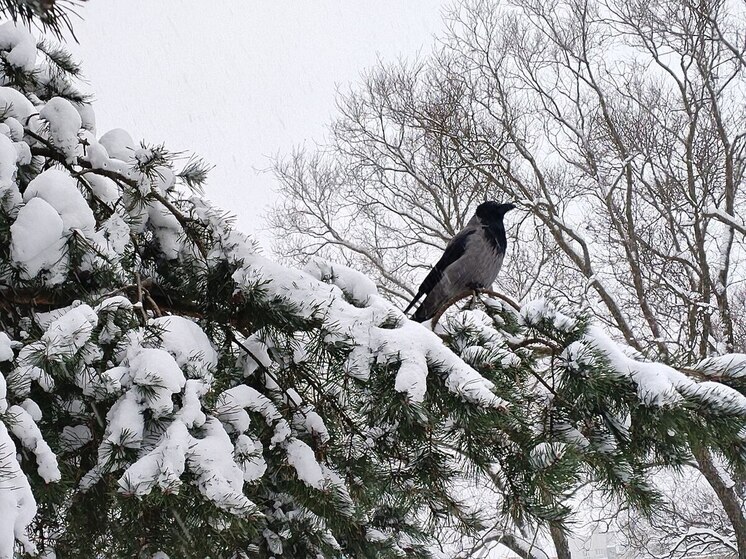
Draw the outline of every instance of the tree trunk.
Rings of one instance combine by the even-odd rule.
[[[498,541],[503,545],[509,549],[514,553],[523,559],[549,559],[549,557],[541,548],[530,546],[524,541],[511,534],[506,534]],[[565,559],[561,556],[558,556],[558,559]],[[567,559],[570,557],[568,553]]]
[[[550,528],[550,533],[555,547],[557,559],[571,559],[571,555],[569,547],[569,543],[566,534],[559,528],[553,525]]]
[[[693,445],[693,453],[701,472],[714,490],[722,504],[734,530],[739,559],[746,559],[746,519],[740,505],[740,500],[734,487],[728,485],[723,479],[713,461],[712,456],[707,448],[700,447]]]

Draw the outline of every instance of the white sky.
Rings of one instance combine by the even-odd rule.
[[[294,146],[321,140],[334,109],[335,90],[357,80],[360,72],[380,59],[392,60],[428,52],[435,36],[442,28],[441,12],[446,0],[309,0],[217,1],[213,2],[178,0],[90,0],[79,9],[84,20],[73,25],[81,45],[68,44],[81,63],[93,94],[99,135],[114,127],[126,129],[136,141],[164,142],[169,149],[194,151],[214,166],[207,189],[207,197],[237,215],[240,229],[255,234],[268,251],[268,232],[262,232],[263,216],[273,196],[273,175],[261,171],[269,166],[269,157],[290,151]]]

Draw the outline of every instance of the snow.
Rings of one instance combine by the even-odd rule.
[[[320,490],[323,488],[324,477],[320,465],[316,460],[313,450],[305,443],[297,439],[293,438],[287,443],[286,448],[288,463],[295,469],[299,479],[300,479],[310,487]]]
[[[20,202],[21,196],[15,181],[16,171],[17,173],[16,163],[18,159],[18,153],[14,144],[6,135],[0,135],[0,198],[7,209],[13,208]]]
[[[38,423],[42,418],[42,412],[40,407],[34,401],[29,398],[27,398],[18,405],[26,411],[33,421]]]
[[[59,97],[55,97],[49,100],[39,112],[39,116],[47,122],[50,142],[65,155],[66,163],[74,163],[78,155],[79,138],[78,133],[83,125],[80,114],[70,101]]]
[[[587,341],[575,341],[566,347],[561,354],[560,357],[565,363],[568,368],[575,371],[594,366],[596,364],[596,360]]]
[[[9,138],[14,142],[20,142],[23,140],[25,132],[24,133],[23,125],[15,118],[11,117],[7,117],[3,123],[8,127],[9,133]]]
[[[142,496],[150,493],[155,486],[159,487],[165,492],[177,492],[181,484],[180,478],[185,471],[187,455],[191,441],[191,437],[185,425],[177,421],[170,425],[154,450],[137,460],[133,465],[129,466],[118,482],[121,490],[124,494]]]
[[[561,459],[566,449],[566,445],[558,442],[554,443],[549,443],[545,442],[537,445],[530,451],[529,459],[533,467],[539,470],[548,468],[556,462]]]
[[[173,260],[178,258],[182,247],[183,230],[181,225],[174,215],[163,205],[159,202],[155,200],[148,208],[148,216],[149,222],[154,234],[158,240],[160,248],[167,260]]]
[[[42,198],[33,198],[19,210],[16,220],[11,226],[11,259],[24,268],[24,275],[28,278],[33,278],[43,269],[48,269],[62,260],[66,241],[62,238],[63,222],[57,211]],[[38,223],[44,223],[45,227],[38,227]]]
[[[746,397],[728,386],[714,382],[697,382],[669,366],[659,363],[637,361],[624,354],[620,347],[599,328],[591,325],[585,338],[595,347],[605,353],[612,367],[619,373],[628,377],[636,384],[638,395],[643,404],[654,407],[675,406],[680,404],[687,398],[693,399],[718,410],[723,413],[741,416],[746,413]]]
[[[301,421],[306,431],[313,436],[318,438],[321,443],[326,443],[331,439],[327,428],[321,416],[314,411],[308,409],[299,413],[301,417]]]
[[[10,426],[11,432],[18,438],[26,449],[35,454],[37,462],[37,470],[41,478],[47,483],[59,481],[61,477],[57,462],[56,456],[48,445],[44,440],[38,427],[29,413],[23,408],[19,406],[11,406],[8,410],[7,414],[11,417]]]
[[[0,109],[5,114],[15,119],[22,124],[30,123],[34,120],[30,117],[37,112],[33,104],[19,91],[13,88],[12,87],[0,87]]]
[[[557,329],[565,332],[570,331],[577,325],[577,320],[564,314],[558,310],[545,299],[541,298],[529,302],[522,306],[520,313],[520,317],[523,324],[530,327],[539,325],[543,321],[548,321]]]
[[[91,209],[76,186],[76,182],[69,174],[57,169],[48,169],[40,174],[30,182],[23,196],[25,205],[20,208],[16,220],[11,226],[11,256],[17,265],[25,268],[25,277],[33,279],[42,269],[49,270],[48,284],[55,284],[63,281],[67,270],[66,239],[76,230],[89,237],[94,233],[96,223]],[[39,223],[44,223],[45,227],[38,227]]]
[[[220,508],[237,515],[242,516],[253,513],[257,507],[243,493],[243,472],[233,460],[234,447],[227,433],[218,420],[209,417],[204,426],[204,437],[199,439],[193,439],[188,459],[189,469],[197,475],[196,485],[205,497]]]
[[[217,364],[217,354],[208,337],[195,322],[179,316],[170,316],[153,319],[148,323],[157,329],[162,342],[163,348],[172,354],[179,366],[184,367],[190,366],[196,375],[201,378],[209,374]]]
[[[0,478],[0,526],[0,559],[11,559],[15,557],[14,550],[16,540],[22,544],[26,553],[35,554],[35,547],[26,536],[26,531],[36,514],[37,506],[30,485],[17,460],[16,447],[8,432],[4,423],[0,420],[0,470],[4,474]]]
[[[355,302],[361,304],[365,304],[369,301],[370,297],[378,295],[378,289],[374,282],[368,277],[360,272],[339,264],[329,262],[318,258],[313,258],[303,270],[312,276],[322,281],[326,281],[332,283],[340,288],[345,295]]]
[[[204,437],[193,438],[181,420],[171,423],[155,448],[128,467],[119,480],[120,489],[123,493],[141,496],[150,493],[156,485],[166,492],[178,492],[182,484],[181,477],[187,468],[196,476],[195,483],[205,497],[221,508],[236,515],[247,515],[257,508],[243,493],[244,472],[233,460],[234,447],[224,430],[215,419],[209,418],[204,425]]]
[[[125,162],[129,161],[134,157],[135,144],[129,133],[122,129],[117,128],[109,131],[99,138],[99,142],[107,151],[109,157],[118,159]]]
[[[270,400],[255,389],[246,385],[239,385],[221,393],[217,400],[215,407],[215,413],[221,420],[231,425],[234,430],[242,433],[248,429],[250,422],[249,414],[243,408],[247,408],[263,415],[268,424],[272,424],[281,419],[281,415],[275,406]]]
[[[88,304],[82,304],[69,310],[51,322],[47,327],[40,341],[45,344],[45,355],[51,359],[60,359],[73,356],[87,343],[91,336],[93,329],[98,323],[98,316]]]
[[[736,354],[731,353],[708,358],[697,364],[695,368],[702,371],[704,374],[713,376],[718,375],[726,375],[733,378],[740,378],[746,375],[746,354]]]
[[[364,386],[373,369],[389,366],[394,376],[387,388],[415,407],[428,401],[428,382],[441,384],[471,407],[500,408],[509,405],[495,394],[494,385],[471,366],[519,367],[522,363],[490,316],[480,310],[452,313],[439,333],[468,327],[480,340],[461,344],[462,360],[449,350],[437,334],[410,320],[381,296],[371,279],[344,266],[316,259],[303,270],[288,269],[258,254],[248,238],[225,227],[225,219],[203,199],[178,202],[188,215],[202,220],[217,244],[209,246],[207,262],[195,262],[180,224],[168,208],[157,202],[126,210],[133,187],[84,171],[93,195],[110,207],[97,222],[86,198],[90,193],[63,169],[47,169],[14,198],[16,164],[30,156],[20,121],[10,117],[0,128],[0,190],[11,193],[11,253],[16,264],[26,266],[29,277],[50,269],[42,282],[46,288],[67,275],[65,243],[74,230],[114,263],[113,267],[129,285],[134,281],[122,264],[123,254],[132,259],[130,234],[145,230],[161,262],[172,258],[176,267],[186,259],[197,266],[228,265],[235,269],[236,297],[280,297],[317,325],[325,344],[352,347],[343,371],[362,382],[341,382],[322,395],[304,386],[303,378],[286,386],[283,367],[315,365],[307,334],[298,333],[288,349],[277,343],[269,327],[239,340],[251,352],[230,355],[225,349],[232,341],[217,333],[214,345],[197,321],[177,316],[155,317],[147,305],[130,301],[133,285],[118,291],[120,284],[91,293],[91,306],[77,302],[50,312],[36,314],[19,337],[25,339],[9,374],[0,376],[0,411],[14,416],[13,435],[35,456],[37,471],[48,483],[60,478],[55,456],[38,431],[43,412],[30,396],[33,381],[46,390],[73,379],[75,396],[60,404],[69,407],[73,421],[61,429],[58,451],[73,454],[84,445],[100,443],[90,427],[92,405],[104,435],[98,449],[98,462],[82,479],[78,488],[85,491],[104,476],[117,479],[121,493],[143,497],[155,490],[178,493],[185,483],[193,484],[217,508],[241,516],[259,512],[244,493],[244,484],[255,483],[264,491],[284,468],[313,490],[334,490],[336,514],[357,510],[343,479],[326,460],[317,462],[315,446],[332,439],[324,419],[309,402],[332,397],[343,408],[369,396]],[[603,352],[617,375],[632,379],[645,406],[676,406],[693,398],[725,413],[744,415],[746,398],[719,383],[697,383],[672,368],[633,358],[598,329],[590,328],[585,337],[569,345],[560,356],[569,370],[589,370]],[[153,149],[137,147],[127,132],[114,129],[95,141],[93,112],[57,98],[44,105],[35,99],[48,126],[49,139],[74,165],[80,155],[94,168],[120,172],[144,192],[156,191],[174,200],[174,172],[167,168],[151,182],[138,171],[138,164],[153,158]],[[575,424],[557,422],[550,434],[557,440],[535,446],[528,457],[535,469],[547,468],[571,446],[613,453],[615,439],[580,432]],[[551,327],[570,333],[579,322],[541,299],[524,305],[519,318],[527,328]],[[375,438],[395,436],[400,424],[392,417],[382,425],[362,424],[370,445],[349,452],[375,451]],[[9,494],[0,479],[0,517],[23,530],[28,523],[17,508],[5,515]],[[0,332],[0,362],[13,361],[16,348],[7,335]],[[746,356],[725,356],[731,361],[711,361],[710,368],[734,370],[746,361]],[[0,471],[21,471],[16,453],[0,454]],[[236,371],[215,381],[218,351],[225,351],[222,362]],[[0,529],[0,552],[18,536],[4,525]],[[392,534],[368,528],[368,539],[396,543]],[[266,531],[269,546],[281,549],[283,534]],[[70,364],[64,379],[55,366],[45,371],[48,360]],[[624,480],[630,477],[629,464],[619,461],[616,474]],[[9,437],[5,423],[0,422],[0,446]],[[33,110],[34,106],[24,98],[16,111]],[[91,269],[99,256],[88,254],[83,262]],[[281,496],[277,495],[277,515],[283,514]],[[16,94],[0,90],[0,101]],[[78,140],[82,138],[88,145],[84,155]],[[502,310],[501,302],[487,303]]]
[[[0,415],[4,414],[7,410],[8,405],[7,400],[7,386],[5,378],[1,373],[0,376]]]
[[[182,372],[173,356],[163,349],[147,348],[140,348],[138,352],[129,359],[132,383],[143,388],[140,401],[152,411],[154,417],[158,418],[173,412],[173,403],[171,395],[175,393],[180,393],[186,382]]]
[[[95,230],[96,222],[92,210],[76,185],[76,181],[67,173],[58,169],[48,169],[37,176],[30,182],[23,196],[23,200],[27,202],[36,197],[43,199],[57,211],[63,223],[63,230],[66,234],[74,229],[88,232]]]
[[[106,425],[105,440],[109,445],[135,448],[139,448],[143,438],[144,426],[143,408],[137,400],[135,392],[130,390],[125,393],[110,409],[106,417]],[[102,446],[105,458],[108,450]]]
[[[300,312],[310,317],[322,313],[330,331],[329,339],[353,340],[358,347],[350,355],[347,366],[350,375],[364,380],[373,363],[401,362],[395,385],[396,389],[404,393],[412,403],[422,402],[426,393],[426,380],[429,366],[436,366],[447,371],[446,387],[468,402],[487,407],[503,407],[506,403],[493,393],[493,385],[446,348],[438,336],[418,323],[407,320],[382,297],[366,290],[366,306],[360,307],[347,303],[338,285],[328,285],[302,271],[285,268],[251,251],[242,250],[234,234],[226,248],[229,256],[242,262],[243,266],[233,276],[239,286],[250,292],[258,282],[268,281],[266,288],[270,294],[280,296],[295,304]],[[346,282],[350,277],[334,264],[335,274],[328,280]],[[395,327],[381,327],[385,323],[390,323],[392,316],[398,318]]]
[[[10,338],[8,336],[5,332],[0,332],[0,362],[7,361],[11,361],[14,357]]]
[[[261,479],[267,469],[267,465],[262,455],[263,448],[261,442],[257,439],[241,434],[236,439],[234,455],[236,461],[239,465],[243,473],[244,481],[251,482]]]
[[[36,47],[36,42],[29,32],[21,27],[16,25],[12,22],[8,22],[0,25],[0,50],[7,51],[4,55],[5,60],[11,65],[26,72],[32,72],[35,68],[37,50]]]
[[[89,174],[86,178],[89,183],[90,183],[93,194],[101,201],[108,205],[114,205],[121,197],[121,193],[115,182],[107,177],[93,174]]]
[[[418,352],[412,352],[407,358],[403,359],[396,376],[394,387],[396,391],[406,393],[410,401],[418,404],[424,402],[426,391],[426,382],[428,371],[425,355]]]
[[[177,415],[179,420],[183,422],[187,428],[201,427],[206,422],[206,416],[202,409],[202,397],[208,392],[210,387],[208,383],[198,380],[191,379],[186,381],[182,402],[182,406]]]

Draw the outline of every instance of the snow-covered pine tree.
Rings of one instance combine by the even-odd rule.
[[[566,538],[562,531],[538,524],[519,513],[542,505],[542,495],[552,495],[548,504],[553,511],[562,505],[569,519],[582,520],[584,513],[573,518],[574,508],[582,509],[578,496],[595,489],[612,502],[653,514],[660,499],[652,477],[666,467],[677,469],[692,462],[693,451],[708,448],[737,472],[744,471],[745,413],[742,377],[746,356],[733,354],[705,360],[690,370],[680,372],[666,365],[644,361],[631,348],[618,345],[584,316],[575,316],[542,299],[520,306],[505,298],[484,298],[482,302],[472,301],[463,310],[451,309],[436,330],[447,345],[495,385],[495,392],[509,404],[511,423],[505,445],[519,445],[508,452],[495,452],[496,476],[480,479],[481,495],[498,495],[494,500],[506,513],[517,501],[521,504],[510,516],[514,524],[507,523],[504,515],[493,515],[493,522],[475,537],[461,539],[462,557],[469,557],[479,549],[505,541],[523,540],[524,547],[534,545],[536,553],[520,553],[520,545],[512,548],[523,557],[548,557],[554,555],[562,558]],[[560,477],[565,493],[558,502],[552,490]],[[469,441],[469,435],[456,437],[459,446]],[[531,472],[530,480],[521,483],[523,472]]]
[[[654,461],[677,464],[690,444],[709,444],[740,465],[744,451],[743,423],[746,400],[738,391],[714,382],[695,382],[672,369],[631,359],[597,329],[539,303],[514,310],[490,300],[487,309],[446,317],[440,336],[407,319],[380,296],[370,279],[343,267],[316,260],[304,271],[285,268],[260,255],[249,238],[231,228],[230,219],[200,195],[208,169],[198,158],[184,158],[160,145],[135,144],[122,129],[97,134],[92,108],[74,86],[77,67],[60,47],[37,42],[24,30],[5,23],[0,32],[0,353],[0,558],[44,552],[61,557],[426,557],[438,555],[444,533],[483,535],[486,528],[479,507],[464,498],[466,488],[486,480],[497,490],[503,529],[497,536],[527,557],[532,526],[562,527],[573,491],[588,478],[643,509],[655,501],[655,493],[645,482],[645,468]]]

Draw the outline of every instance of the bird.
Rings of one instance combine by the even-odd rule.
[[[487,201],[478,206],[474,215],[463,229],[452,238],[441,257],[419,286],[417,293],[403,313],[406,315],[422,296],[427,296],[411,318],[421,323],[432,318],[448,300],[466,291],[488,288],[494,281],[502,265],[507,246],[507,242],[503,219],[506,213],[516,207],[512,204]]]

